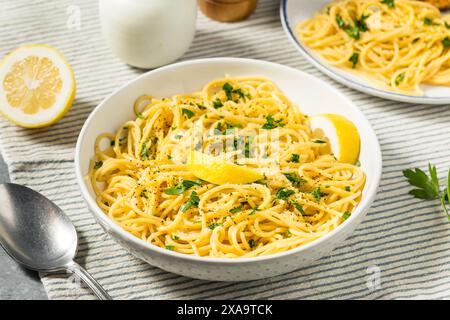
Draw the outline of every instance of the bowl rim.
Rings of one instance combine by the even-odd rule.
[[[381,177],[382,167],[382,156],[379,142],[375,133],[368,120],[359,108],[345,95],[333,86],[314,76],[297,69],[276,63],[262,60],[242,58],[216,57],[218,58],[207,58],[190,60],[176,63],[165,66],[146,72],[122,85],[102,100],[91,112],[83,125],[77,140],[75,151],[75,169],[77,182],[84,199],[95,218],[105,224],[113,232],[139,248],[149,250],[149,253],[154,253],[168,256],[172,258],[186,260],[192,262],[201,262],[207,264],[237,264],[250,263],[276,259],[300,253],[314,247],[335,237],[351,224],[352,221],[369,209],[374,200],[377,193]],[[349,107],[360,116],[369,139],[373,142],[375,149],[371,150],[374,161],[373,183],[369,186],[365,186],[366,190],[366,198],[356,208],[354,213],[344,222],[327,234],[307,244],[288,250],[265,256],[232,258],[202,257],[175,252],[153,245],[127,232],[105,214],[98,206],[85,185],[84,175],[81,171],[80,160],[80,153],[86,131],[95,117],[97,113],[112,97],[132,84],[152,75],[169,71],[185,66],[192,65],[212,64],[230,62],[241,64],[249,64],[284,69],[285,71],[297,73],[314,81],[319,82],[329,90],[345,99]],[[111,235],[109,231],[107,232],[113,238],[117,237]]]

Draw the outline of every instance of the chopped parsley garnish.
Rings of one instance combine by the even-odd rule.
[[[146,194],[147,190],[145,189],[141,191],[140,196],[141,197],[145,198],[146,200],[148,198]]]
[[[179,238],[178,236],[174,234],[174,235],[171,236],[171,239],[175,241],[180,239]]]
[[[389,7],[391,8],[395,8],[395,1],[393,0],[382,0],[381,3],[385,4]]]
[[[359,166],[360,168],[361,164],[360,160],[357,160],[355,164],[358,168]]]
[[[142,160],[147,160],[149,159],[150,151],[147,147],[146,143],[143,143],[142,146],[141,151],[141,155],[140,153]]]
[[[414,43],[415,43],[419,41],[420,39],[421,38],[416,38],[411,42]]]
[[[201,184],[201,182],[199,181],[185,180],[173,187],[165,189],[164,192],[168,195],[179,195],[183,193],[194,186],[200,186]]]
[[[137,115],[138,118],[140,119],[144,119],[144,118],[143,114],[139,112]]]
[[[183,212],[185,212],[191,208],[197,208],[200,201],[200,200],[196,192],[194,191],[193,190],[189,198],[189,199],[186,203],[181,206],[180,210]]]
[[[448,172],[444,192],[441,194],[437,172],[436,167],[430,164],[428,165],[429,177],[425,172],[418,168],[414,170],[409,169],[403,171],[403,175],[407,178],[408,183],[418,188],[409,191],[409,193],[416,198],[420,199],[431,200],[436,199],[440,199],[441,204],[450,222],[450,212],[447,207],[447,204],[450,203],[450,169]]]
[[[403,82],[405,78],[405,72],[402,73],[399,74],[399,76],[398,74],[395,80],[395,83],[397,87],[401,82]]]
[[[356,39],[354,40],[359,40],[360,38],[360,32],[359,28],[355,26],[356,27],[349,27],[345,28],[345,31],[350,37]]]
[[[219,99],[215,99],[217,100],[213,101],[213,107],[216,109],[223,107],[223,104],[221,100]]]
[[[277,198],[283,200],[284,200],[288,199],[291,195],[295,194],[295,191],[293,190],[291,190],[283,188],[281,189],[279,189],[276,195]]]
[[[233,94],[234,94],[238,95],[238,99],[242,99],[245,101],[246,98],[250,98],[249,99],[252,97],[248,94],[245,94],[242,90],[241,88],[234,89],[233,86],[226,82],[223,86],[222,88],[226,94],[227,100],[233,100]]]
[[[250,211],[249,215],[253,215],[258,211],[260,211],[260,209],[256,207],[254,208],[252,208],[251,213]]]
[[[103,163],[103,161],[96,161],[94,167],[94,169],[100,169],[98,168],[102,167]]]
[[[292,153],[290,162],[297,163],[301,162],[300,161],[300,155],[298,154],[293,154]]]
[[[357,53],[353,53],[351,57],[350,56],[349,60],[352,64],[352,68],[355,68],[359,60],[359,54]]]
[[[254,239],[249,239],[248,242],[249,245],[252,249],[256,247],[256,243]]]
[[[427,17],[426,19],[425,17],[423,21],[424,25],[430,26],[435,25],[439,25],[438,23],[434,23],[433,19]]]
[[[369,17],[369,15],[362,15],[360,19],[355,21],[355,25],[361,32],[365,32],[369,30],[367,25],[366,21]]]
[[[224,90],[228,100],[232,100],[233,87],[227,82],[223,85],[222,89]]]
[[[346,24],[345,23],[342,18],[338,13],[336,16],[336,22],[339,28],[344,28]]]
[[[201,110],[207,109],[206,108],[203,104],[199,103],[196,103],[196,106]]]
[[[317,139],[312,142],[320,144],[325,144],[326,142],[326,141],[318,139]]]
[[[175,247],[172,245],[167,245],[166,244],[165,249],[173,251],[175,250]]]
[[[283,119],[275,120],[271,115],[267,115],[266,118],[266,123],[261,127],[264,129],[270,130],[278,127],[284,127],[285,123],[284,125]]]
[[[319,202],[321,198],[327,195],[327,193],[324,193],[320,191],[320,187],[318,187],[314,189],[311,192],[311,193],[317,202]]]
[[[442,40],[442,45],[443,43],[444,48],[450,48],[450,39],[448,36]]]
[[[195,114],[194,112],[188,109],[184,108],[182,108],[182,114],[186,115],[186,116],[188,119],[192,118]]]
[[[242,203],[241,205],[238,206],[234,208],[229,210],[230,213],[237,213],[242,211],[243,207]]]
[[[351,216],[351,212],[347,211],[345,211],[342,216],[343,220],[346,220]]]
[[[305,180],[299,176],[296,172],[291,172],[293,173],[284,173],[284,174],[288,180],[292,183],[293,186],[297,187],[301,185],[307,181]]]
[[[350,192],[351,190],[350,186],[346,186],[345,189],[345,191]]]
[[[235,93],[239,96],[239,99],[243,99],[245,101],[246,98],[251,98],[250,94],[244,94],[244,92],[239,88],[240,89],[235,89],[234,92]]]
[[[444,21],[444,24],[447,29],[450,29],[450,24],[446,21]]]
[[[243,153],[245,158],[250,158],[251,148],[252,142],[253,144],[254,137],[252,136],[247,136],[249,137],[245,137],[244,144],[244,148]]]
[[[297,202],[292,202],[292,204],[297,210],[298,212],[299,210],[300,214],[305,215],[305,212],[302,206]]]
[[[220,223],[214,222],[208,225],[209,230],[210,229],[213,230],[218,227],[223,225]]]

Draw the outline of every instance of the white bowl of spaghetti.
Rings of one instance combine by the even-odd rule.
[[[198,279],[226,281],[245,281],[278,275],[303,267],[328,254],[355,230],[366,214],[376,194],[381,174],[381,153],[376,136],[365,117],[353,103],[333,87],[305,73],[282,65],[256,60],[229,58],[217,58],[182,62],[148,72],[115,91],[93,111],[82,128],[76,147],[75,163],[77,179],[82,193],[98,222],[116,241],[140,259],[170,272]],[[360,138],[359,165],[339,163],[331,153],[322,148],[327,144],[315,138],[306,115],[340,114],[356,125]],[[225,149],[226,141],[231,141],[231,149]],[[262,142],[263,133],[272,135]],[[199,165],[198,154],[204,163]]]

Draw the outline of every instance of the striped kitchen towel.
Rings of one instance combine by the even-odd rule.
[[[24,43],[48,43],[60,49],[73,64],[78,86],[77,98],[69,113],[55,125],[45,129],[28,130],[17,127],[4,120],[0,120],[0,141],[1,151],[8,165],[11,180],[38,190],[57,203],[70,217],[79,232],[80,240],[77,259],[109,292],[113,298],[126,299],[218,299],[288,299],[339,299],[450,298],[450,225],[437,202],[418,201],[407,194],[409,188],[402,175],[402,170],[412,167],[425,167],[429,161],[436,165],[441,179],[450,165],[450,106],[412,105],[378,99],[346,88],[325,77],[301,57],[284,34],[279,17],[279,1],[269,0],[261,1],[256,12],[247,21],[231,24],[223,24],[211,21],[199,14],[196,37],[190,49],[181,60],[206,57],[227,56],[263,59],[295,67],[321,78],[337,87],[352,99],[365,113],[379,137],[384,159],[383,175],[378,196],[370,212],[356,232],[329,256],[308,267],[274,278],[243,283],[229,283],[211,282],[189,279],[157,269],[133,257],[106,235],[95,221],[81,196],[76,183],[73,164],[74,148],[79,131],[87,116],[104,97],[118,87],[143,72],[124,65],[108,49],[101,34],[96,1],[86,0],[19,0],[1,2],[0,19],[0,55]],[[53,299],[81,298],[92,299],[92,295],[88,289],[79,288],[68,274],[48,275],[42,274],[41,278],[49,297]],[[79,13],[80,25],[67,22],[73,12]],[[372,281],[379,274],[380,282]]]

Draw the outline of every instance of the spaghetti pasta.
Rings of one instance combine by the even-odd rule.
[[[340,0],[331,2],[327,5],[311,19],[299,23],[296,30],[299,39],[317,53],[331,65],[361,73],[388,90],[409,95],[423,95],[420,84],[450,86],[450,15],[442,15],[437,8],[428,3],[411,0]]]
[[[220,79],[207,83],[201,92],[174,96],[169,99],[157,99],[147,95],[137,98],[135,105],[136,119],[128,121],[114,134],[102,134],[97,138],[89,175],[101,209],[124,229],[140,239],[157,246],[189,255],[236,258],[266,255],[291,249],[310,242],[330,232],[346,219],[359,202],[366,176],[357,165],[338,162],[331,153],[328,140],[310,129],[307,117],[268,79],[253,77]],[[200,180],[188,169],[186,162],[188,155],[193,149],[262,173],[265,179],[247,184],[215,184]]]

